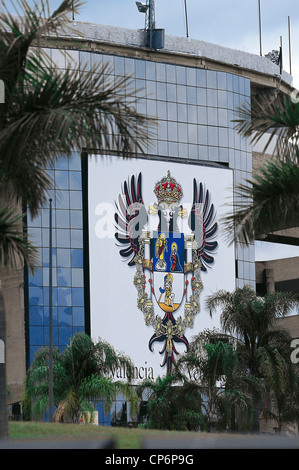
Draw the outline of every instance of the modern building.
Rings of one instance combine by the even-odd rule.
[[[122,296],[121,280],[126,278],[135,291],[131,301],[136,309],[137,295],[133,282],[135,270],[130,272],[127,263],[122,263],[123,274],[117,274],[117,293],[104,283],[106,275],[110,282],[114,274],[104,270],[101,277],[95,281],[95,269],[108,266],[97,255],[105,251],[103,239],[92,237],[94,218],[99,203],[106,202],[100,190],[109,180],[120,193],[124,177],[142,171],[144,186],[149,176],[150,197],[154,198],[152,184],[166,176],[169,167],[177,185],[184,184],[192,194],[193,177],[207,187],[216,213],[221,213],[222,204],[227,196],[233,198],[236,185],[251,179],[261,153],[235,131],[233,121],[237,108],[249,103],[252,96],[265,89],[289,93],[292,89],[292,77],[265,57],[230,49],[196,40],[160,35],[158,48],[145,47],[144,30],[137,31],[72,21],[72,27],[83,34],[74,37],[72,32],[60,34],[55,43],[44,37],[39,44],[48,54],[54,67],[64,70],[69,66],[79,71],[91,70],[95,64],[108,62],[112,67],[108,78],[132,74],[130,89],[139,99],[136,110],[156,118],[158,124],[153,137],[149,140],[145,158],[140,154],[140,160],[118,163],[113,156],[113,172],[103,157],[97,156],[97,167],[79,148],[69,160],[62,155],[55,168],[48,168],[56,184],[51,194],[53,201],[53,345],[63,349],[77,331],[85,331],[94,336],[102,336],[106,321],[101,316],[95,321],[95,308],[111,307],[111,299]],[[34,220],[27,218],[28,233],[39,250],[40,264],[33,276],[21,266],[17,272],[7,271],[1,276],[7,315],[7,372],[11,403],[20,402],[25,372],[38,348],[49,344],[49,206],[44,206]],[[255,289],[256,277],[254,245],[246,246],[239,243],[229,248],[218,238],[217,250],[208,253],[215,261],[215,270],[207,268],[208,274],[202,273],[203,290],[240,287],[248,283]],[[147,354],[153,353],[145,344],[147,352],[138,367],[138,379],[152,372]],[[130,327],[136,329],[134,339],[127,339],[141,355],[140,348],[154,333],[147,331],[142,341],[136,333],[139,323]],[[201,328],[199,320],[188,332],[189,338]],[[115,250],[120,261],[119,250],[112,239],[107,252]],[[115,338],[117,350],[123,344],[117,334]],[[224,191],[224,182],[230,182],[230,194]],[[97,241],[101,244],[98,252],[92,250]],[[127,325],[116,319],[124,330]],[[100,193],[94,193],[97,183]],[[218,282],[212,282],[214,272]],[[218,223],[219,238],[222,231]],[[126,284],[126,296],[130,290]],[[203,328],[214,324],[206,323]],[[121,401],[117,406],[122,409]]]

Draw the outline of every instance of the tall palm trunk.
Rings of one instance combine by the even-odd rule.
[[[8,424],[7,401],[6,371],[5,355],[6,335],[5,312],[3,297],[0,290],[0,343],[1,341],[0,348],[1,352],[0,357],[0,440],[9,440]]]

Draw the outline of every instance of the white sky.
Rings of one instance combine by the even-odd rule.
[[[202,0],[186,0],[187,6],[189,36],[193,39],[197,39],[223,46],[256,54],[260,54],[259,27],[258,0],[211,0],[207,2]],[[274,49],[279,50],[281,35],[283,43],[283,67],[289,74],[290,70],[289,59],[288,18],[290,15],[291,27],[291,60],[293,80],[293,85],[299,90],[299,5],[298,0],[260,0],[261,8],[262,50],[263,56]],[[144,14],[139,13],[136,6],[135,0],[87,0],[80,10],[80,15],[76,15],[75,19],[79,21],[116,26],[132,29],[144,29]],[[186,37],[186,24],[184,0],[155,0],[155,9],[156,27],[165,29],[166,34],[181,37]],[[299,255],[299,247],[286,247],[256,242],[256,259],[260,260]],[[49,0],[50,8],[54,10],[60,4],[62,0]],[[11,1],[4,1],[7,6]]]

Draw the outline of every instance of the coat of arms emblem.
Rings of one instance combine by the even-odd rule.
[[[193,199],[189,212],[183,205],[183,189],[178,181],[169,173],[155,184],[153,191],[157,199],[155,203],[146,207],[142,194],[142,175],[132,176],[125,182],[116,202],[115,220],[117,230],[114,236],[121,247],[120,252],[121,257],[127,260],[128,266],[136,266],[133,281],[137,291],[137,307],[143,313],[146,326],[150,326],[155,330],[149,340],[149,347],[152,352],[155,341],[163,344],[159,353],[164,356],[161,367],[166,366],[168,374],[178,352],[175,344],[182,343],[188,348],[188,341],[185,330],[193,328],[194,320],[200,309],[200,293],[202,289],[201,272],[212,266],[214,259],[214,252],[219,244],[216,240],[217,230],[214,207],[211,203],[209,191],[204,188],[203,184],[193,180]],[[155,230],[148,230],[149,217],[159,217]],[[187,218],[187,232],[181,232],[178,221]]]

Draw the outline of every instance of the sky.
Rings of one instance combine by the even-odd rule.
[[[186,0],[189,37],[227,47],[259,55],[261,46],[263,55],[273,50],[279,50],[280,40],[282,36],[283,54],[283,69],[290,73],[289,48],[288,17],[290,17],[291,47],[291,67],[294,88],[299,88],[299,0],[260,0],[261,12],[261,45],[259,33],[259,0],[212,0],[208,1],[198,0]],[[138,12],[135,0],[87,0],[80,10],[80,14],[75,16],[75,20],[85,22],[122,27],[132,29],[140,29],[144,28],[145,15]],[[156,28],[165,28],[165,34],[181,37],[186,37],[186,27],[185,0],[155,0],[155,12]],[[279,257],[299,256],[299,248],[257,242],[256,247],[256,260],[275,259]],[[50,9],[55,10],[62,0],[49,0]],[[10,4],[9,0],[5,2],[6,6]]]

